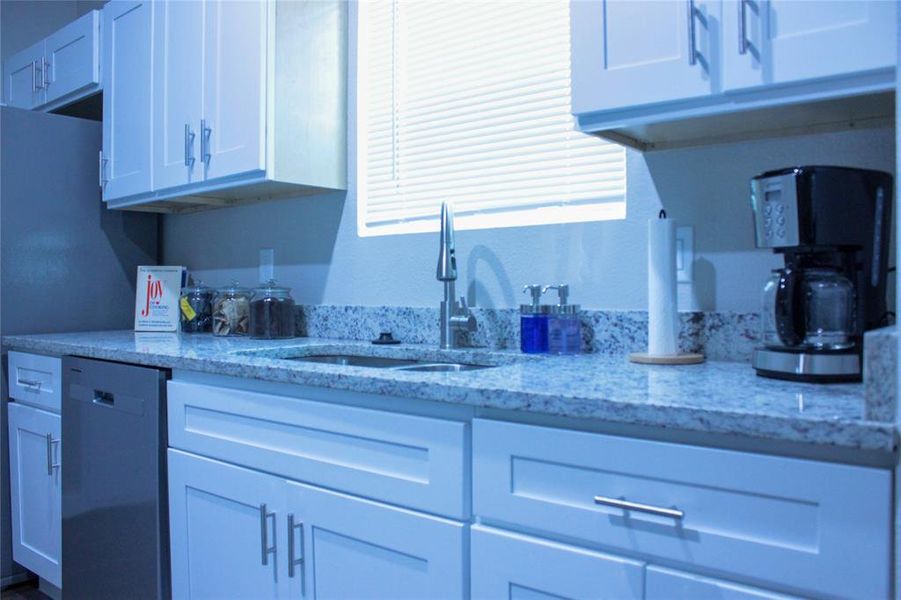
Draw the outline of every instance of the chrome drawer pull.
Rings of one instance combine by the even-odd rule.
[[[682,520],[684,516],[684,512],[675,508],[667,508],[644,504],[629,501],[622,499],[599,496],[595,496],[594,499],[595,504],[608,506],[629,511],[641,512],[658,516],[671,518],[677,520]]]
[[[36,380],[19,379],[18,382],[22,385],[33,388],[41,388],[41,382]]]

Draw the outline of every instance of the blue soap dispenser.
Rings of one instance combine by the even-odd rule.
[[[531,304],[524,304],[520,306],[521,342],[521,349],[522,353],[535,354],[546,353],[548,349],[548,322],[547,307],[541,305],[542,286],[537,284],[523,286],[523,293],[528,291],[531,295]]]
[[[548,352],[552,354],[565,355],[582,353],[581,321],[579,315],[580,306],[568,303],[569,287],[566,283],[554,286],[545,286],[541,293],[546,293],[551,289],[557,289],[559,299],[558,304],[549,307],[547,319],[547,330]]]

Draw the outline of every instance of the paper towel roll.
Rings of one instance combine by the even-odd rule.
[[[653,355],[673,355],[678,353],[677,279],[676,274],[676,220],[666,218],[665,212],[661,211],[660,218],[648,220],[648,250],[649,338],[648,354]]]

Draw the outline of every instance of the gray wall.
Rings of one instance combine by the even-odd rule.
[[[471,304],[483,307],[513,307],[525,300],[520,290],[525,283],[570,282],[574,301],[592,309],[646,309],[646,221],[663,207],[680,222],[695,226],[695,283],[680,288],[681,308],[728,311],[757,311],[763,280],[779,260],[769,252],[754,249],[747,192],[749,178],[768,169],[803,163],[832,164],[874,168],[895,172],[895,136],[893,127],[670,151],[644,155],[630,151],[627,160],[627,220],[621,221],[458,232],[457,252],[461,275],[458,290],[467,293]],[[348,192],[276,201],[187,215],[165,216],[163,248],[166,263],[186,265],[212,286],[238,279],[249,286],[257,281],[258,250],[264,246],[276,249],[276,277],[293,288],[296,300],[305,303],[435,306],[442,290],[434,278],[438,235],[428,234],[359,238],[356,231],[356,88],[355,39],[351,36],[349,57]]]
[[[628,153],[627,220],[621,221],[458,232],[457,247],[462,286],[479,307],[513,307],[525,299],[520,290],[524,283],[565,281],[572,285],[574,301],[592,309],[646,309],[646,220],[663,207],[680,222],[695,225],[695,285],[682,291],[683,308],[729,311],[757,311],[763,281],[778,259],[769,252],[754,249],[747,192],[749,178],[767,169],[802,163],[835,164],[875,168],[895,172],[894,129],[876,129],[688,149],[647,154]],[[256,283],[259,247],[275,248],[277,278],[294,288],[295,299],[304,303],[431,306],[437,303],[442,289],[433,277],[437,255],[437,234],[429,234],[360,238],[356,232],[355,177],[351,177],[349,193],[275,201],[186,215],[164,217],[164,259],[169,264],[185,264],[209,284],[220,285],[235,277],[246,284]],[[355,173],[353,127],[350,134],[350,173]]]

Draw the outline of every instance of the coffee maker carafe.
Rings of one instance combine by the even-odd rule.
[[[820,382],[857,381],[861,378],[863,332],[884,325],[887,317],[886,284],[892,187],[892,177],[884,172],[838,167],[805,166],[767,172],[751,180],[751,197],[757,245],[783,255],[785,266],[773,272],[764,289],[761,346],[754,352],[753,365],[760,375],[784,379]]]

